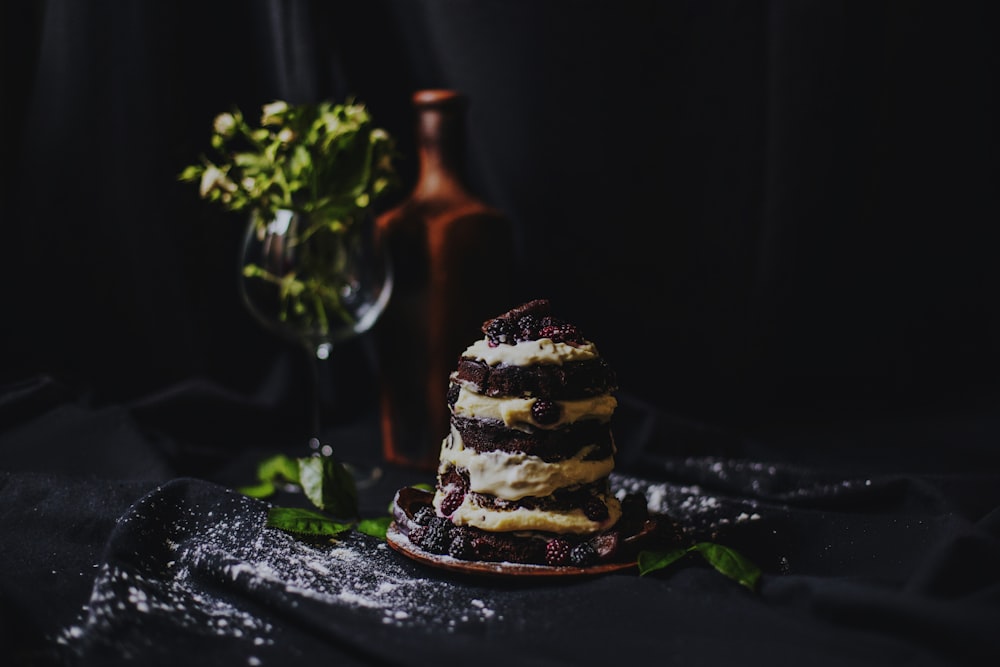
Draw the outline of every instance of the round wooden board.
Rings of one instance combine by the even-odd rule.
[[[425,551],[414,544],[399,529],[394,521],[387,530],[386,539],[391,548],[408,557],[427,566],[464,574],[512,577],[578,577],[593,576],[635,568],[638,564],[634,561],[603,563],[588,567],[554,566],[500,562],[466,561],[446,555],[438,555]]]

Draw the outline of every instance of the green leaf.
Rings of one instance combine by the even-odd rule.
[[[193,181],[200,178],[202,173],[204,172],[204,167],[200,165],[192,165],[184,168],[183,171],[179,174],[178,178],[183,181]]]
[[[723,545],[709,542],[696,543],[691,548],[698,551],[716,570],[751,590],[755,590],[761,575],[761,571],[757,566],[744,556],[736,551]]]
[[[375,518],[363,519],[357,523],[356,528],[359,532],[385,540],[387,529],[393,518],[387,516]]]
[[[265,525],[274,528],[305,536],[332,536],[337,535],[350,529],[353,524],[339,522],[319,512],[299,508],[273,507],[269,509]]]
[[[300,484],[306,497],[318,508],[335,516],[355,518],[359,516],[357,488],[353,477],[340,461],[328,456],[313,456],[298,459]]]
[[[299,483],[299,465],[297,460],[291,457],[279,454],[265,460],[260,463],[258,467],[258,478],[262,481],[280,481],[284,480],[293,483]]]
[[[263,499],[269,497],[274,494],[276,490],[275,485],[271,482],[262,482],[255,485],[240,487],[236,490],[242,494],[254,498]]]
[[[237,488],[238,492],[253,498],[263,499],[273,495],[277,489],[277,485],[283,482],[299,483],[299,468],[296,459],[283,455],[276,455],[261,462],[258,466],[257,471],[258,483]]]
[[[638,556],[638,564],[640,576],[666,568],[689,553],[697,552],[717,571],[751,590],[755,590],[761,576],[761,570],[752,562],[734,549],[713,542],[700,542],[690,546],[663,552],[655,551],[641,551]]]

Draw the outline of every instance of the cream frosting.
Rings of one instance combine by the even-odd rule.
[[[439,472],[444,472],[450,466],[467,470],[470,491],[492,495],[501,499],[515,501],[528,496],[540,497],[550,495],[560,488],[593,482],[608,476],[614,468],[614,460],[612,456],[597,460],[584,459],[596,446],[590,445],[586,446],[572,458],[556,462],[547,462],[538,457],[521,453],[510,453],[498,451],[482,452],[464,448],[460,433],[453,427],[442,445]]]
[[[609,422],[617,406],[617,399],[609,394],[571,400],[555,401],[561,407],[559,419],[552,424],[539,424],[532,417],[531,410],[537,398],[490,397],[479,394],[467,385],[462,385],[452,411],[456,416],[473,419],[502,421],[507,427],[527,431],[537,428],[551,430],[586,419],[594,419],[604,422]]]
[[[540,364],[559,365],[569,361],[579,361],[597,358],[599,354],[595,345],[589,342],[579,345],[572,345],[561,342],[555,342],[549,338],[543,338],[536,340],[520,341],[513,345],[502,343],[491,348],[487,339],[484,338],[475,342],[464,351],[461,357],[476,359],[492,366],[501,364],[508,365],[527,366]]]
[[[452,522],[457,525],[465,525],[496,532],[529,531],[543,531],[561,534],[587,534],[607,529],[614,525],[621,516],[621,506],[616,497],[609,495],[600,495],[601,500],[605,502],[609,511],[608,518],[600,522],[591,521],[581,509],[560,511],[520,508],[508,510],[494,510],[481,507],[475,504],[470,496],[466,495],[462,503],[450,516]],[[437,490],[433,502],[435,509],[439,507],[448,490]]]

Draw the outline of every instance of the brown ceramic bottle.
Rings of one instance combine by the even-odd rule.
[[[393,291],[388,306],[373,330],[379,356],[383,456],[388,462],[430,471],[436,468],[442,440],[449,431],[449,413],[446,396],[450,374],[464,349],[482,334],[480,328],[485,320],[509,307],[513,260],[512,230],[507,217],[472,194],[465,183],[466,97],[452,90],[421,90],[412,95],[416,118],[416,144],[418,151],[418,174],[414,188],[403,201],[377,219],[377,237],[389,247],[394,267]]]

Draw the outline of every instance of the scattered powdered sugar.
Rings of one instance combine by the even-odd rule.
[[[718,490],[709,491],[704,485],[679,482],[665,482],[651,483],[645,479],[617,473],[611,475],[612,490],[619,499],[630,493],[641,493],[645,495],[649,511],[656,514],[665,514],[677,521],[687,532],[710,533],[725,525],[760,520],[762,516],[755,498],[749,498],[744,494],[730,496]],[[719,460],[702,463],[701,469],[711,476],[711,481],[717,480],[723,483],[734,473],[731,462]],[[753,475],[775,474],[774,468],[759,464],[743,464],[752,467]],[[745,476],[748,470],[744,469],[739,472]],[[760,480],[750,479],[752,483]]]
[[[269,643],[270,624],[222,599],[218,599],[190,584],[185,575],[175,579],[155,579],[115,566],[103,565],[96,579],[90,600],[84,609],[85,613],[78,624],[65,628],[57,638],[58,643],[67,644],[95,633],[111,633],[123,618],[134,617],[135,612],[153,617],[169,618],[170,622],[203,633],[218,636],[249,637],[254,644]]]
[[[267,648],[279,644],[279,636],[289,624],[339,637],[356,623],[370,623],[398,628],[460,632],[506,622],[505,597],[494,595],[497,589],[442,577],[394,552],[384,541],[352,531],[332,540],[307,541],[265,526],[266,504],[220,488],[184,479],[164,486],[139,501],[119,522],[107,546],[105,562],[98,568],[90,598],[74,624],[62,630],[55,641],[69,650],[82,653],[94,647],[124,656],[140,655],[165,635],[228,640],[247,648],[247,664],[261,664]],[[764,514],[778,511],[801,495],[869,492],[870,480],[805,480],[792,472],[764,464],[721,460],[702,460],[678,463],[656,482],[615,472],[611,476],[612,491],[621,499],[628,493],[643,493],[651,512],[669,515],[690,533],[712,534],[724,527],[759,522]]]
[[[97,572],[91,595],[76,623],[64,629],[56,640],[73,651],[104,644],[124,653],[140,654],[166,628],[186,635],[233,640],[255,648],[275,645],[277,626],[297,617],[310,626],[328,624],[333,633],[338,622],[356,622],[357,618],[394,627],[434,627],[449,632],[506,620],[502,603],[491,596],[491,588],[457,584],[401,557],[383,541],[351,531],[333,540],[310,542],[265,526],[266,505],[220,489],[203,505],[168,485],[140,501],[120,521],[109,547],[109,557]],[[690,530],[710,530],[730,522],[749,522],[761,518],[753,501],[706,492],[699,484],[655,483],[614,473],[611,484],[619,498],[628,492],[644,492],[650,511],[668,514]],[[722,465],[711,470],[721,478],[729,471]]]
[[[638,492],[645,494],[649,510],[654,513],[665,514],[675,519],[686,532],[707,535],[718,535],[723,529],[747,524],[788,511],[789,507],[806,502],[836,503],[843,498],[850,502],[860,494],[878,493],[880,489],[867,477],[844,478],[836,474],[820,474],[787,466],[736,459],[709,457],[690,457],[662,461],[663,468],[661,477],[672,481],[656,482],[615,472],[611,477],[612,489],[620,499],[627,493]]]
[[[181,633],[237,640],[251,647],[275,644],[274,614],[301,619],[308,625],[328,623],[334,633],[338,621],[355,622],[360,615],[385,626],[433,626],[451,633],[465,626],[503,622],[505,614],[489,596],[489,589],[462,586],[432,575],[399,556],[381,540],[352,531],[332,540],[308,542],[264,526],[265,506],[233,493],[226,503],[210,512],[177,499],[177,507],[165,507],[165,499],[147,498],[121,520],[110,553],[135,555],[111,559],[98,570],[90,598],[77,622],[60,633],[56,642],[74,651],[98,644],[112,645],[124,655],[141,652],[164,625]]]

